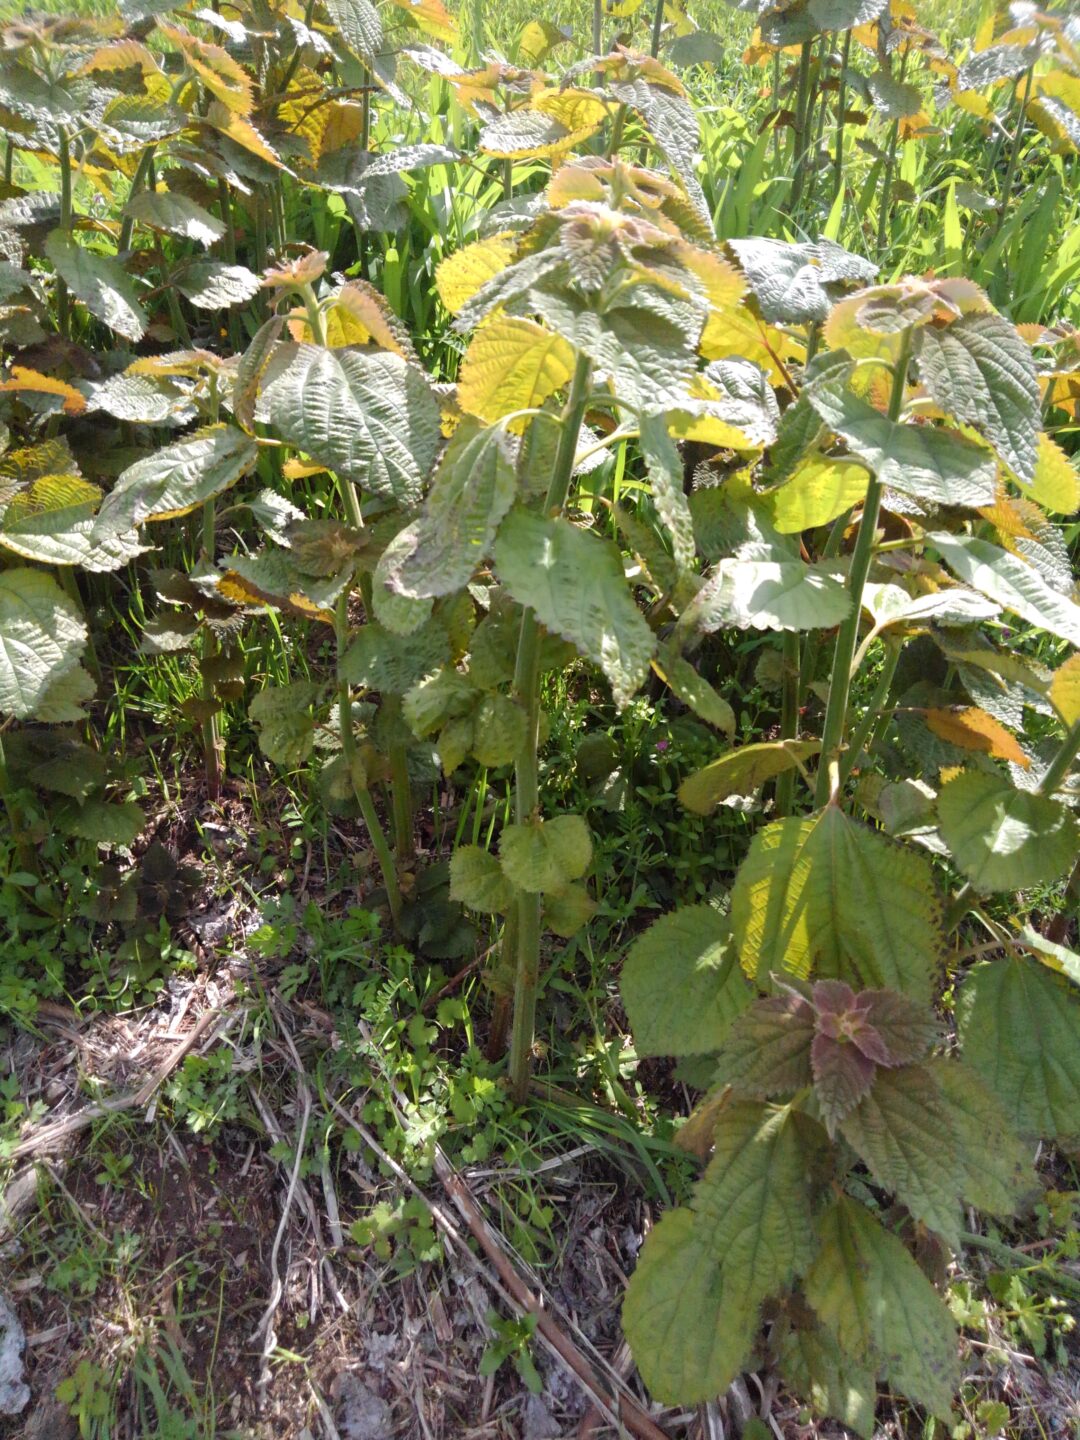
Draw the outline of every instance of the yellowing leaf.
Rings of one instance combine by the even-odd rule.
[[[409,17],[419,30],[432,37],[451,44],[458,38],[458,31],[456,22],[441,0],[391,0],[395,5]]]
[[[465,247],[442,260],[436,270],[436,288],[444,307],[452,314],[456,314],[482,287],[485,283],[506,268],[514,258],[516,244],[510,236],[496,235]]]
[[[43,375],[36,371],[23,366],[15,365],[12,369],[9,378],[0,383],[0,392],[28,392],[63,397],[63,409],[67,415],[79,415],[86,407],[85,397],[72,386],[56,378]]]
[[[609,105],[593,91],[576,88],[559,89],[554,88],[544,91],[532,101],[531,108],[558,121],[570,132],[590,131],[604,122],[609,112]]]
[[[941,739],[965,749],[983,752],[995,758],[1008,760],[1027,769],[1031,762],[1011,733],[988,713],[977,707],[957,707],[950,709],[930,709],[926,711],[926,722],[930,730]]]
[[[181,50],[188,65],[200,78],[207,88],[228,111],[243,116],[250,114],[253,103],[252,81],[242,67],[220,46],[203,41],[183,30],[159,19],[156,26],[163,37],[173,42]]]
[[[206,118],[210,125],[258,158],[277,168],[284,168],[280,159],[268,143],[245,116],[232,111],[218,99],[210,105]]]
[[[492,423],[513,412],[538,407],[570,379],[575,363],[575,351],[562,337],[531,320],[496,314],[482,322],[474,335],[463,361],[458,386],[458,400],[463,410]],[[510,424],[513,430],[524,429],[526,416]]]
[[[1044,508],[1060,514],[1073,514],[1080,506],[1080,477],[1074,464],[1054,440],[1044,433],[1039,434],[1035,469],[1030,483],[1024,487],[1025,491]]]
[[[1049,696],[1055,708],[1065,724],[1071,728],[1080,718],[1080,653],[1075,653],[1055,672],[1050,684]]]
[[[827,524],[861,501],[865,496],[870,477],[867,470],[855,461],[810,457],[803,460],[785,485],[765,496],[776,529],[783,534],[796,533]]]

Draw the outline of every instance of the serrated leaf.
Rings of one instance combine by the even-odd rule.
[[[945,1306],[903,1244],[880,1225],[864,1207],[842,1195],[825,1213],[820,1224],[821,1251],[805,1279],[807,1298],[844,1353],[859,1363],[882,1369],[898,1390],[936,1414],[947,1416],[961,1375],[957,1361],[957,1336]]]
[[[410,542],[390,576],[390,586],[403,595],[420,598],[450,594],[466,585],[489,554],[499,524],[514,502],[517,486],[513,452],[506,433],[499,427],[483,427],[470,418],[457,427],[440,461],[419,519],[410,528]]]
[[[574,350],[562,337],[531,320],[498,314],[486,317],[475,332],[462,362],[457,389],[457,400],[462,409],[492,424],[513,412],[540,407],[570,380],[575,364]],[[519,431],[526,423],[525,416],[510,425]]]
[[[951,1131],[949,1110],[941,1090],[924,1066],[878,1070],[869,1093],[839,1122],[843,1134],[882,1186],[894,1193],[915,1217],[942,1235],[953,1248],[960,1243],[960,1179],[951,1144],[944,1143]]]
[[[1074,654],[1054,672],[1049,689],[1049,698],[1066,726],[1071,727],[1080,719],[1080,654]]]
[[[261,287],[260,277],[243,266],[226,264],[218,261],[207,260],[191,263],[173,277],[174,286],[197,308],[211,310],[221,309],[245,303],[256,295]]]
[[[719,1260],[709,1251],[699,1235],[695,1215],[688,1209],[676,1209],[663,1216],[648,1236],[627,1290],[622,1316],[624,1331],[645,1384],[658,1401],[680,1405],[704,1402],[724,1393],[743,1367],[756,1331],[755,1307],[740,1308],[735,1297],[724,1294]]]
[[[340,677],[350,685],[385,693],[402,695],[427,675],[439,669],[449,658],[449,642],[445,629],[435,621],[430,621],[408,635],[398,635],[373,624],[364,626],[342,657],[339,668]]]
[[[582,878],[589,865],[592,855],[592,844],[587,825],[581,816],[570,814],[505,826],[500,837],[499,857],[504,873],[515,888],[529,893],[560,892],[569,882]]]
[[[211,425],[144,458],[122,472],[112,491],[105,498],[95,522],[93,537],[102,539],[127,530],[136,525],[167,520],[185,515],[231,487],[254,468],[259,452],[253,439],[231,425]]]
[[[855,988],[892,988],[929,1004],[943,945],[940,904],[929,863],[921,856],[848,819],[832,805],[814,817],[776,821],[757,833],[732,888],[732,924],[744,970],[762,983],[770,972],[816,973],[845,980]]]
[[[257,728],[260,749],[271,761],[288,769],[296,769],[313,753],[315,740],[315,722],[310,709],[318,693],[318,686],[308,681],[298,681],[282,686],[267,686],[252,699],[247,712]]]
[[[496,117],[481,128],[478,144],[481,151],[494,157],[524,159],[558,155],[587,139],[599,130],[601,121],[594,119],[573,129],[556,117],[534,109],[519,109]]]
[[[715,565],[694,600],[687,606],[680,621],[680,628],[708,633],[727,627],[781,630],[828,628],[840,623],[850,609],[850,597],[841,580],[822,567],[807,564],[797,558],[789,560],[766,560],[727,558]]]
[[[121,264],[112,257],[97,254],[83,248],[70,233],[59,229],[51,231],[44,243],[44,253],[68,288],[90,311],[93,315],[125,338],[134,341],[141,340],[146,328],[146,318],[139,301],[137,288]]]
[[[27,567],[17,567],[0,571],[0,712],[21,719],[32,718],[52,686],[77,666],[87,639],[87,628],[76,607],[47,573]]]
[[[513,260],[517,246],[514,239],[499,234],[464,247],[445,257],[438,265],[435,278],[437,291],[444,306],[452,315],[457,315],[465,304],[475,296],[489,280],[506,269]]]
[[[475,757],[482,766],[496,767],[512,764],[522,752],[526,742],[528,723],[526,712],[519,704],[507,696],[496,694],[484,696],[477,708],[475,716],[475,738],[472,750]]]
[[[872,1440],[877,1393],[876,1378],[872,1367],[858,1364],[843,1352],[830,1332],[815,1321],[809,1309],[805,1315],[800,1313],[790,1327],[771,1338],[783,1382],[797,1395],[808,1399],[816,1413],[834,1418],[865,1440]]]
[[[130,849],[146,824],[145,817],[140,807],[134,802],[115,803],[98,800],[88,800],[78,811],[69,823],[69,828],[74,835],[97,844]]]
[[[315,618],[327,623],[333,622],[332,606],[351,578],[351,566],[336,576],[325,578],[306,575],[294,564],[289,551],[269,548],[250,555],[237,554],[231,557],[217,584],[220,594],[235,605],[265,604],[288,610],[304,618]]]
[[[938,550],[951,570],[962,580],[1030,623],[1080,647],[1080,606],[1049,584],[1038,571],[1024,560],[983,539],[936,531],[925,538]]]
[[[1069,869],[1075,859],[1080,838],[1080,828],[1068,809],[1048,796],[1016,789],[1005,775],[967,769],[947,782],[938,795],[939,830],[959,868],[979,892],[1014,891],[1056,880]]]
[[[470,909],[482,913],[507,913],[514,900],[515,892],[496,857],[481,847],[474,845],[461,845],[454,850],[450,863],[450,897]]]
[[[0,393],[28,393],[53,396],[62,399],[64,414],[77,415],[86,409],[86,397],[78,390],[66,382],[51,376],[46,376],[25,366],[13,365],[7,378],[0,382]]]
[[[416,504],[440,443],[439,404],[423,372],[394,353],[333,351],[306,345],[282,348],[278,362],[264,381],[261,405],[283,439],[372,493],[408,506]]]
[[[125,208],[126,215],[155,229],[208,246],[212,245],[225,234],[225,224],[189,197],[179,192],[143,190],[130,198]]]
[[[95,697],[97,686],[94,677],[80,664],[62,674],[51,682],[35,708],[34,719],[44,724],[70,724],[85,721],[87,717],[85,706]]]
[[[798,762],[820,752],[820,742],[792,740],[743,745],[727,753],[684,779],[679,788],[679,800],[686,808],[697,814],[709,814],[716,806],[732,796],[754,795],[768,780],[796,766]]]
[[[689,569],[693,562],[695,550],[692,516],[684,490],[683,461],[667,430],[663,415],[640,415],[639,420],[639,444],[645,461],[657,514],[671,538],[675,561],[681,569]]]
[[[927,725],[936,736],[964,749],[979,751],[998,759],[1005,759],[1024,768],[1030,767],[1030,760],[1013,735],[992,716],[977,707],[970,706],[947,709],[928,709],[926,713]]]
[[[823,239],[815,243],[789,243],[771,239],[756,237],[732,240],[728,242],[749,282],[765,319],[775,324],[804,324],[825,320],[835,297],[828,288],[844,282],[867,285],[877,277],[877,266],[849,252],[833,242]]]
[[[410,689],[403,698],[403,714],[414,734],[421,738],[430,736],[442,727],[448,720],[469,714],[476,705],[477,690],[469,677],[450,667],[444,667],[433,674],[427,675]]]
[[[871,470],[882,484],[924,502],[974,508],[991,503],[996,490],[996,466],[984,448],[956,433],[928,425],[905,424],[891,420],[848,390],[823,387],[810,390],[809,402],[824,421]]]
[[[919,115],[921,107],[921,93],[918,87],[910,82],[902,81],[885,70],[878,70],[870,75],[867,80],[868,90],[875,107],[883,118],[889,121],[898,121]]]
[[[719,1047],[732,1024],[749,1003],[753,994],[738,966],[728,918],[705,904],[681,907],[659,918],[635,940],[623,967],[620,984],[638,1055],[682,1055],[706,1053]]]
[[[1046,509],[1064,515],[1073,515],[1080,506],[1080,475],[1075,464],[1052,438],[1041,432],[1038,437],[1035,469],[1031,482],[1023,488],[1035,501]]]
[[[814,1014],[810,1005],[798,997],[783,995],[755,1001],[732,1025],[716,1057],[715,1081],[731,1085],[746,1095],[761,1099],[795,1092],[812,1084],[811,1051],[814,1035]]]
[[[1041,427],[1039,388],[1031,350],[1009,321],[994,313],[974,313],[962,315],[946,327],[925,326],[919,329],[917,355],[921,379],[935,403],[947,414],[978,429],[1020,479],[1031,483],[1036,469],[1038,433]]]
[[[611,686],[616,705],[621,709],[645,679],[656,642],[652,632],[638,610],[628,590],[619,553],[612,544],[582,530],[562,518],[550,520],[517,508],[502,523],[495,543],[495,561],[500,580],[516,601],[533,609],[543,626],[568,640],[601,667]]]
[[[869,481],[868,469],[857,462],[811,455],[798,464],[781,488],[769,493],[763,498],[776,530],[782,534],[793,534],[828,524],[864,499]]]
[[[1001,1101],[1011,1122],[1025,1135],[1054,1137],[1071,1146],[1080,1134],[1080,1000],[1068,981],[1035,962],[1010,958],[981,965],[970,974],[960,991],[957,1013],[963,1060],[982,1077],[993,1094]]]
[[[692,1207],[697,1217],[697,1230],[713,1255],[721,1260],[725,1296],[742,1310],[750,1311],[805,1270],[815,1252],[812,1202],[808,1199],[810,1160],[806,1133],[791,1110],[775,1110],[755,1102],[733,1101],[721,1109],[714,1134],[714,1155],[695,1191]]]
[[[970,1066],[953,1058],[939,1058],[925,1067],[941,1091],[947,1108],[949,1144],[946,1150],[950,1164],[958,1171],[958,1192],[965,1201],[985,1212],[1002,1218],[1013,1214],[1038,1191],[1038,1182],[1032,1163],[1032,1147],[1015,1135],[1003,1105]]]

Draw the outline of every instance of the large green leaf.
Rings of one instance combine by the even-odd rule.
[[[951,1057],[932,1060],[926,1068],[940,1090],[947,1107],[950,1142],[945,1148],[951,1167],[958,1173],[958,1190],[963,1199],[980,1210],[1002,1217],[1015,1213],[1027,1198],[1038,1191],[1038,1181],[1033,1168],[1033,1147],[1018,1137],[999,1098],[993,1094],[973,1068]]]
[[[505,913],[513,902],[515,892],[496,856],[476,845],[460,845],[454,850],[450,863],[450,898],[481,913]]]
[[[144,190],[130,198],[125,208],[127,215],[155,229],[209,246],[225,235],[226,225],[188,196],[177,192]]]
[[[918,330],[917,353],[920,376],[933,401],[948,414],[979,429],[1013,471],[1023,480],[1031,482],[1036,468],[1038,435],[1041,427],[1039,384],[1030,347],[1010,322],[995,313],[977,312],[963,315],[946,327],[927,325]]]
[[[682,458],[668,432],[663,415],[643,415],[639,421],[639,441],[651,484],[657,513],[671,537],[676,562],[682,568],[689,568],[693,561],[695,549],[692,518],[685,493]]]
[[[267,686],[253,698],[249,706],[249,714],[257,729],[260,749],[272,762],[294,770],[310,757],[315,743],[315,723],[311,708],[320,687],[308,681],[298,681],[282,686]]]
[[[1005,774],[969,769],[949,780],[938,795],[939,831],[957,864],[979,892],[1011,891],[1053,881],[1066,872],[1076,860],[1080,830],[1071,812],[1052,798],[1015,788]]]
[[[756,1000],[732,1025],[717,1055],[716,1081],[734,1085],[736,1090],[759,1099],[795,1092],[813,1084],[811,1052],[815,1032],[813,1007],[794,996],[782,995]]]
[[[779,630],[797,630],[832,627],[840,622],[850,610],[850,598],[841,580],[821,567],[807,564],[797,558],[783,560],[727,558],[719,562],[680,619],[681,630],[699,629],[708,633],[727,627]]]
[[[626,1293],[622,1317],[623,1327],[642,1378],[652,1394],[663,1402],[682,1405],[704,1402],[724,1393],[742,1368],[757,1332],[756,1307],[741,1308],[735,1296],[726,1294],[721,1277],[721,1264],[699,1235],[695,1215],[688,1209],[675,1209],[664,1216],[648,1235]]]
[[[557,893],[585,874],[592,856],[592,844],[587,825],[580,815],[566,814],[547,820],[539,819],[505,826],[500,837],[499,858],[504,873],[515,888],[530,893]]]
[[[856,461],[811,455],[803,460],[784,483],[765,497],[776,529],[780,534],[792,534],[827,524],[864,499],[870,481],[866,467]]]
[[[739,967],[728,918],[705,904],[681,907],[658,919],[634,941],[623,967],[620,984],[624,1005],[632,1028],[636,1050],[641,1055],[698,1055],[718,1049],[731,1025],[750,1002],[753,993]]]
[[[823,239],[815,243],[792,243],[756,237],[728,241],[749,282],[765,319],[776,324],[805,324],[825,319],[842,283],[868,284],[877,277],[877,266],[849,252],[833,242]]]
[[[823,1217],[820,1227],[821,1250],[805,1280],[806,1296],[847,1357],[884,1372],[896,1389],[940,1416],[948,1416],[960,1375],[957,1359],[957,1336],[946,1308],[901,1241],[884,1229],[863,1206],[841,1195]]]
[[[1021,558],[983,539],[935,531],[926,537],[929,544],[938,550],[952,571],[969,585],[1029,622],[1080,647],[1080,605],[1050,585],[1038,570]]]
[[[435,621],[429,621],[411,633],[402,635],[387,630],[376,624],[365,625],[341,658],[339,674],[348,684],[380,692],[402,695],[425,677],[438,669],[449,659],[450,647],[446,630]]]
[[[410,549],[402,554],[390,578],[391,587],[403,595],[420,598],[446,595],[465,586],[487,557],[499,523],[513,504],[516,488],[514,457],[509,438],[501,427],[487,427],[468,416],[457,428],[437,469],[421,515],[410,528]]]
[[[25,558],[49,564],[77,565],[94,572],[112,571],[144,550],[134,529],[94,538],[94,515],[101,491],[75,474],[48,474],[39,477],[13,496],[0,517],[0,546]]]
[[[699,717],[723,732],[730,738],[734,735],[736,724],[734,712],[729,702],[669,643],[660,642],[658,659],[652,663],[676,697]]]
[[[1036,962],[1010,958],[981,965],[972,972],[960,991],[957,1012],[964,1061],[980,1074],[1018,1129],[1032,1136],[1054,1136],[1072,1145],[1080,1134],[1080,1000],[1067,981]]]
[[[123,266],[114,258],[96,254],[83,248],[68,231],[54,229],[45,240],[44,251],[57,273],[74,295],[85,304],[93,315],[125,338],[134,341],[140,340],[145,332],[146,318],[139,301],[137,288]]]
[[[235,427],[219,424],[209,426],[146,457],[123,471],[112,491],[106,496],[96,520],[93,533],[95,540],[109,537],[143,523],[161,521],[183,516],[232,486],[255,466],[259,450],[254,440]]]
[[[47,573],[26,566],[0,571],[0,713],[20,719],[32,718],[54,683],[77,666],[87,639],[87,629],[76,607]]]
[[[656,639],[637,608],[627,586],[619,553],[612,544],[580,529],[563,518],[551,520],[517,508],[504,521],[496,538],[495,561],[499,578],[516,601],[533,609],[544,627],[564,637],[600,666],[610,683],[617,707],[623,707],[646,676]]]
[[[809,1401],[816,1413],[834,1418],[865,1440],[872,1440],[877,1393],[876,1377],[871,1366],[857,1364],[843,1353],[832,1334],[817,1322],[812,1312],[804,1305],[788,1328],[770,1337],[781,1376],[793,1393]]]
[[[423,372],[394,353],[326,349],[305,345],[281,347],[268,369],[260,404],[281,437],[339,474],[379,496],[407,505],[416,504],[440,443],[440,418],[437,400]]]
[[[222,309],[247,302],[258,293],[261,283],[258,275],[243,266],[226,264],[220,261],[202,260],[188,265],[173,278],[175,286],[196,308],[208,310]]]
[[[925,502],[955,506],[977,507],[991,504],[995,495],[996,467],[993,457],[979,445],[958,434],[929,425],[903,424],[890,419],[847,389],[824,387],[809,391],[809,402],[830,428],[846,442],[850,450],[872,470],[882,484]]]
[[[809,1178],[813,1156],[811,1136],[822,1132],[786,1108],[776,1110],[756,1102],[732,1101],[721,1108],[715,1130],[713,1157],[696,1189],[692,1206],[698,1218],[697,1230],[714,1256],[721,1260],[725,1296],[743,1310],[749,1310],[803,1272],[812,1259],[816,1246]]]
[[[743,968],[762,983],[771,972],[817,973],[845,980],[855,988],[892,988],[929,1004],[943,947],[941,908],[930,866],[922,856],[847,818],[836,806],[830,806],[813,817],[776,821],[757,833],[732,889],[732,924]]]

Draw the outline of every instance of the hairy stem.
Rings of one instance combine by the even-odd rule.
[[[876,728],[887,700],[899,658],[901,647],[897,644],[888,644],[882,672],[862,719],[853,732],[848,749],[840,759],[840,778],[843,785],[859,762],[861,756]]]
[[[1068,776],[1074,761],[1080,749],[1080,721],[1077,721],[1068,732],[1046,772],[1039,787],[1039,794],[1051,795],[1061,786]]]
[[[152,166],[155,146],[151,144],[143,151],[131,183],[127,203],[129,204],[142,190]],[[121,226],[117,248],[118,255],[130,249],[135,220],[133,216],[125,213]]]
[[[838,759],[843,742],[849,701],[852,665],[860,623],[862,595],[872,559],[874,538],[879,514],[882,489],[876,477],[870,479],[851,562],[849,587],[851,610],[841,625],[837,634],[823,734],[815,800],[819,808],[829,800],[830,790],[829,763]],[[896,363],[888,413],[890,419],[897,421],[901,412],[910,348],[910,333],[906,331]]]
[[[415,856],[412,797],[407,744],[395,740],[388,746],[388,754],[395,854],[399,864],[407,864]],[[392,731],[401,726],[401,698],[390,694],[383,702]]]
[[[845,33],[844,43],[839,81],[833,169],[833,200],[840,192],[843,185],[843,170],[847,79],[852,39],[852,32],[849,28]]]
[[[349,590],[347,586],[337,600],[335,612],[335,634],[339,671],[338,703],[341,750],[348,776],[373,848],[386,891],[391,917],[395,930],[400,929],[402,902],[393,855],[365,779],[358,771],[350,689],[346,680],[340,676],[341,661],[348,644],[348,610]]]
[[[793,740],[798,738],[800,658],[800,639],[798,631],[785,631],[783,637],[783,671],[782,686],[781,739]],[[794,769],[788,769],[777,778],[775,793],[775,807],[778,818],[792,814],[794,794],[795,774]]]
[[[1009,159],[1002,187],[1001,198],[994,227],[991,238],[996,237],[1002,228],[1010,201],[1021,149],[1033,84],[1034,69],[1031,65],[1027,71],[1024,91],[1022,97],[1015,131],[1010,149]]]
[[[525,1102],[530,1075],[539,967],[541,895],[521,892],[517,899],[517,964],[510,1055],[511,1092],[518,1103]],[[513,685],[514,696],[527,715],[527,736],[515,766],[515,819],[519,825],[529,823],[539,810],[538,740],[540,719],[539,674],[539,625],[534,611],[527,607],[522,615]],[[545,504],[547,514],[563,510],[569,492],[578,440],[588,396],[590,365],[586,356],[579,354],[563,416],[559,444]]]
[[[813,41],[807,41],[802,44],[800,54],[795,109],[793,162],[793,180],[788,209],[794,210],[799,206],[804,188],[806,154],[808,149],[807,116],[810,88],[810,78],[813,48]]]

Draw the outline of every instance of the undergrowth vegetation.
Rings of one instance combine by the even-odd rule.
[[[549,16],[443,0],[231,0],[216,6],[124,0],[84,14],[10,18],[0,53],[0,440],[0,794],[4,807],[0,1007],[14,1036],[68,1016],[135,1016],[230,957],[241,1037],[168,1065],[158,1101],[188,1145],[240,1130],[268,1138],[290,1184],[358,1162],[398,1188],[357,1209],[348,1242],[400,1278],[439,1262],[445,1241],[423,1190],[455,1165],[501,1172],[496,1223],[525,1264],[552,1264],[558,1220],[537,1173],[582,1142],[657,1208],[626,1290],[621,1322],[648,1398],[623,1413],[638,1436],[689,1406],[712,1407],[752,1370],[813,1413],[871,1437],[885,1392],[926,1435],[1000,1433],[1010,1410],[967,1383],[962,1339],[992,1322],[1049,1368],[1069,1368],[1080,1109],[1080,657],[1076,554],[1080,500],[1080,19],[1024,4],[944,14],[899,0],[806,0],[734,10],[621,0]],[[118,1434],[121,1387],[139,1434],[210,1434],[219,1421],[207,1375],[191,1380],[171,1329],[167,1345],[140,1336],[111,1372],[86,1356],[55,1392],[86,1436]],[[44,1202],[34,1242],[55,1250],[49,1287],[85,1298],[137,1262],[138,1233],[71,1239]],[[478,1373],[544,1389],[532,1353],[540,1312],[492,1319]],[[106,1192],[146,1183],[133,1119],[95,1128],[89,1153]],[[11,1062],[0,1157],[32,1156],[49,1109],[22,1100]],[[297,1134],[289,1141],[248,1071],[284,1065],[302,1088]],[[256,1332],[261,1407],[269,1384],[280,1284]],[[289,1014],[333,1032],[317,1056],[296,1050]]]

